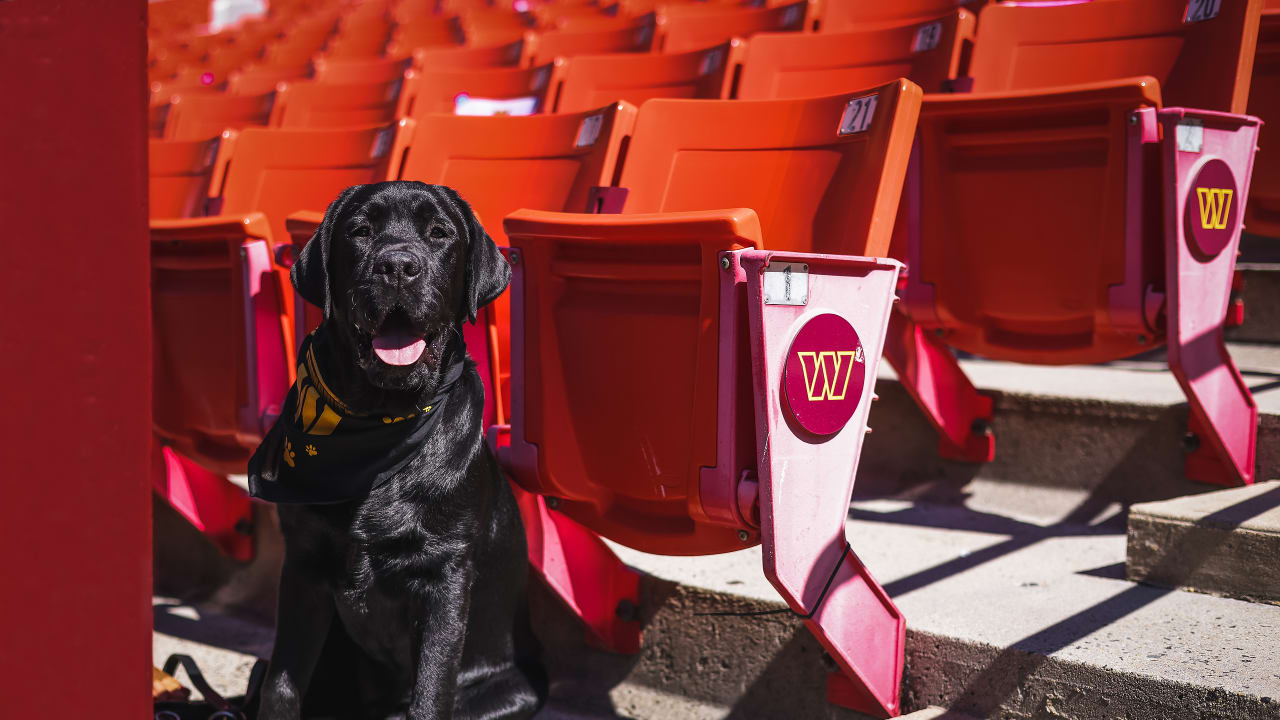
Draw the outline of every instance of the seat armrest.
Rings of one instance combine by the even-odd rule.
[[[270,225],[265,215],[259,211],[236,215],[223,215],[193,218],[155,219],[150,220],[151,242],[208,239],[225,236],[232,237],[241,237],[246,240],[252,239],[271,240]]]
[[[592,214],[551,212],[520,209],[504,218],[504,229],[509,237],[542,237],[559,239],[592,238],[619,240],[633,238],[638,242],[685,242],[692,236],[707,241],[725,241],[738,246],[734,249],[764,247],[759,218],[753,210],[745,208],[661,213],[625,214]]]
[[[1115,103],[1122,102],[1159,107],[1163,103],[1158,79],[1150,76],[1136,76],[1098,82],[1011,91],[952,93],[929,93],[924,96],[925,108],[937,111],[959,103],[968,109],[990,104],[995,109],[1004,107],[1010,101],[1031,107],[1063,105],[1076,107],[1093,102]]]
[[[289,233],[291,242],[278,244],[275,254],[275,260],[278,265],[286,269],[291,267],[298,254],[314,234],[322,222],[325,213],[317,211],[300,211],[290,214],[286,219],[286,227]]]

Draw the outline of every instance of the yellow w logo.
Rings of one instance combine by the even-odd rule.
[[[1197,192],[1201,222],[1204,229],[1225,229],[1233,194],[1233,189],[1217,188],[1197,188]]]
[[[860,350],[856,353],[851,351],[798,352],[804,374],[807,396],[810,401],[833,400],[844,400],[854,363],[862,361]]]

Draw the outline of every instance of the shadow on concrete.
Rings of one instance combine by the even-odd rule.
[[[990,664],[969,681],[949,705],[953,709],[985,718],[995,716],[1007,700],[1019,693],[1026,680],[1048,661],[1050,655],[1175,591],[1136,584],[1107,599],[1020,640],[1001,652]],[[1262,500],[1273,493],[1267,493],[1206,515],[1202,522],[1216,526],[1227,524],[1236,525],[1274,506],[1276,499]],[[1190,543],[1183,543],[1166,554],[1161,570],[1173,576],[1185,576],[1199,564],[1196,558],[1205,556],[1201,547],[1194,554]]]
[[[153,604],[153,628],[155,632],[210,646],[259,657],[268,657],[273,637],[273,629],[269,626],[215,612],[202,613],[197,609],[175,603],[160,602]]]
[[[967,571],[1051,538],[1125,534],[1123,513],[1098,524],[1089,524],[1114,505],[1106,492],[1095,492],[1083,501],[1062,520],[1051,525],[1043,526],[998,515],[968,510],[962,513],[950,512],[934,512],[915,506],[899,511],[886,513],[872,512],[853,507],[848,514],[851,519],[876,522],[884,522],[953,530],[974,531],[1011,536],[1004,540],[887,583],[883,587],[891,597],[897,597]]]

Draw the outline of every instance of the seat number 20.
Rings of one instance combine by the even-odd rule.
[[[1221,0],[1189,0],[1184,22],[1190,23],[1202,21],[1214,18],[1219,14],[1221,4]]]

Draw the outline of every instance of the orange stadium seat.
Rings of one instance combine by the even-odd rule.
[[[905,76],[929,92],[943,91],[945,83],[959,75],[964,45],[972,40],[975,28],[975,16],[964,10],[957,10],[950,15],[916,24],[868,30],[823,34],[759,33],[751,37],[743,53],[741,74],[736,93],[738,99],[760,99],[815,96],[837,92],[850,87],[863,87]]]
[[[523,65],[540,65],[551,61],[558,57],[570,57],[576,55],[614,53],[636,53],[648,51],[653,43],[654,29],[652,24],[633,27],[628,26],[595,30],[551,30],[526,33],[523,51]]]
[[[664,5],[658,10],[654,50],[670,53],[702,49],[725,42],[734,37],[747,37],[757,32],[776,31],[798,31],[803,29],[806,9],[805,1],[769,8],[738,8],[721,5],[694,4]]]
[[[271,127],[292,128],[325,128],[354,127],[388,123],[394,121],[404,80],[398,79],[385,82],[359,83],[324,83],[313,81],[285,82],[278,87],[270,121]]]
[[[234,95],[258,95],[275,91],[281,82],[294,82],[308,79],[312,71],[310,63],[304,63],[297,66],[284,66],[253,64],[244,67],[228,75],[226,93]]]
[[[904,80],[864,91],[813,99],[760,101],[650,100],[640,109],[618,185],[627,193],[623,213],[590,215],[519,211],[505,219],[514,273],[511,294],[512,371],[510,425],[492,431],[500,462],[522,488],[540,497],[521,497],[533,547],[564,554],[538,566],[607,647],[634,648],[638,626],[617,619],[611,611],[631,590],[619,561],[591,539],[587,530],[646,552],[686,555],[728,552],[764,542],[765,573],[794,611],[801,614],[843,671],[830,695],[865,712],[896,715],[902,664],[902,616],[848,548],[843,526],[898,264],[858,257],[886,252],[921,101],[921,88]],[[816,374],[819,350],[863,375],[830,391],[843,410],[835,415],[805,415],[813,398],[787,395],[799,415],[786,413],[778,396],[783,366],[807,352]],[[789,337],[827,332],[842,334],[788,350]],[[615,577],[613,585],[588,587],[588,577]],[[799,364],[790,377],[804,389]]]
[[[195,93],[175,96],[170,102],[163,138],[170,140],[202,140],[219,135],[225,129],[240,129],[253,126],[268,126],[275,101],[275,93],[242,96],[223,93]]]
[[[1260,150],[1254,166],[1245,218],[1248,232],[1273,238],[1280,238],[1280,90],[1280,35],[1280,0],[1268,0],[1262,13],[1257,46],[1253,67],[1252,87],[1254,91],[1249,96],[1248,113],[1264,120],[1260,133]]]
[[[968,0],[895,0],[891,2],[883,2],[876,0],[811,0],[809,19],[810,28],[823,32],[842,32],[897,25],[915,24],[953,12],[959,7],[971,4]]]
[[[289,285],[287,272],[272,268],[277,245],[287,252],[286,216],[298,210],[323,208],[346,186],[388,178],[396,126],[353,130],[301,130],[251,129],[223,135],[210,182],[209,196],[219,215],[151,221],[156,386],[154,420],[157,435],[182,455],[219,474],[240,473],[272,420],[291,382],[293,346],[292,294],[284,291]]]
[[[400,58],[384,58],[336,59],[326,56],[316,57],[313,63],[315,81],[325,83],[374,83],[389,82],[401,79],[412,63],[412,59],[408,57]]]
[[[1196,449],[1187,455],[1187,476],[1224,485],[1253,481],[1257,407],[1223,344],[1222,333],[1243,213],[1229,207],[1247,192],[1258,127],[1255,119],[1233,114],[1245,111],[1260,8],[1258,0],[1217,5],[1176,0],[1104,1],[1057,7],[988,6],[983,10],[971,65],[973,95],[930,95],[922,107],[916,161],[905,191],[909,206],[901,229],[910,271],[901,306],[916,325],[901,325],[898,365],[910,367],[899,374],[943,435],[943,451],[978,461],[991,450],[971,427],[989,417],[989,403],[977,403],[950,354],[934,341],[987,357],[1038,364],[1094,363],[1128,357],[1167,343],[1170,367],[1191,402],[1190,429]],[[968,388],[959,399],[952,395],[952,382]]]
[[[425,17],[395,27],[387,44],[386,53],[389,57],[407,57],[412,55],[415,49],[423,47],[445,47],[458,45],[462,38],[461,30],[455,18],[435,17]]]
[[[497,243],[506,245],[500,219],[518,208],[565,211],[585,211],[594,187],[609,185],[614,176],[623,138],[630,134],[636,110],[626,103],[579,113],[525,117],[468,117],[437,114],[423,115],[417,123],[406,121],[401,140],[405,147],[397,178],[453,186],[471,205]],[[486,309],[495,332],[489,333],[489,322],[474,328],[468,325],[470,352],[479,364],[487,389],[485,427],[505,417],[502,402],[509,375],[508,346],[508,302],[505,294]],[[289,228],[298,252],[322,220],[322,213],[302,213],[289,219]],[[320,320],[317,309],[306,305],[305,328],[315,327]]]
[[[519,64],[522,56],[523,39],[501,45],[474,47],[467,46],[453,47],[444,46],[434,47],[421,47],[413,50],[413,68],[424,70],[465,69],[474,69],[515,66]]]
[[[550,92],[555,112],[577,112],[613,101],[622,100],[638,105],[651,98],[682,98],[721,99],[729,97],[733,80],[733,68],[737,65],[741,47],[741,41],[732,41],[709,49],[673,54],[629,54],[585,55],[566,59],[556,74],[556,85]]]
[[[199,140],[151,140],[149,144],[149,210],[151,218],[185,218],[203,215],[221,137]]]
[[[549,64],[533,68],[509,68],[414,70],[407,73],[398,116],[419,119],[432,113],[461,114],[495,114],[494,109],[503,114],[529,114],[542,111],[545,105],[548,91],[553,84],[554,66]]]
[[[507,44],[521,39],[526,31],[531,29],[531,18],[508,11],[496,9],[469,9],[459,15],[460,26],[467,44],[473,46],[485,46]]]

